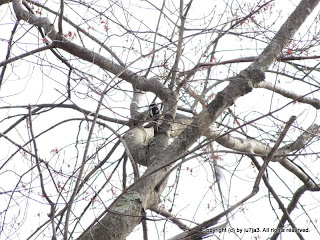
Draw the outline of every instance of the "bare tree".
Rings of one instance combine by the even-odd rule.
[[[319,0],[302,0],[295,7],[291,1],[287,8],[293,8],[290,16],[278,9],[274,1],[203,1],[199,0],[179,1],[75,1],[71,0],[43,1],[0,0],[1,28],[2,32],[0,72],[0,149],[1,213],[0,234],[6,239],[20,238],[83,239],[124,239],[133,235],[145,239],[158,233],[158,239],[201,239],[211,236],[215,239],[252,239],[285,237],[303,239],[319,237],[318,217],[319,199],[319,130],[317,112],[320,107],[319,92],[319,15],[315,9]],[[274,219],[263,228],[252,220],[247,230],[233,217],[256,211],[263,220],[266,211]],[[196,203],[197,209],[187,207]],[[262,205],[255,207],[253,201]]]

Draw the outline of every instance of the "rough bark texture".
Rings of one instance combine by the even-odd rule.
[[[212,124],[226,109],[234,104],[238,98],[251,92],[253,88],[259,86],[259,83],[264,81],[264,72],[280,55],[283,48],[313,9],[318,4],[319,0],[303,0],[281,28],[270,43],[254,62],[247,68],[231,79],[229,85],[219,93],[199,115],[194,118],[190,125],[170,144],[168,143],[169,135],[172,125],[170,121],[175,119],[177,95],[156,79],[147,79],[90,50],[77,45],[59,35],[47,18],[34,16],[24,9],[20,0],[13,0],[13,5],[17,18],[28,22],[33,25],[43,28],[48,36],[54,43],[55,47],[62,49],[73,55],[98,66],[130,83],[137,89],[152,92],[164,101],[165,120],[163,125],[165,130],[150,140],[150,135],[144,130],[138,128],[131,131],[125,138],[130,149],[139,149],[134,157],[140,164],[149,166],[141,178],[110,206],[108,213],[100,219],[98,223],[83,235],[80,239],[108,240],[124,239],[141,221],[142,210],[157,206],[163,188],[156,188],[159,182],[165,177],[169,170],[171,161],[180,158],[198,138],[206,134]],[[308,179],[301,177],[302,182],[308,183]],[[270,150],[266,147],[261,152]],[[287,164],[288,169],[294,167]],[[228,140],[226,145],[233,143]]]
[[[131,231],[127,232],[122,229],[129,229],[133,224],[137,225],[141,222],[141,218],[142,208],[140,199],[139,195],[134,192],[129,191],[124,195],[110,208],[108,215],[112,216],[113,221],[109,221],[105,218],[101,219],[98,224],[91,228],[87,235],[86,235],[81,239],[94,239],[98,240],[102,239],[106,240],[106,239],[110,240],[117,239],[125,239],[126,236],[130,234]]]
[[[251,65],[249,68],[264,71],[266,71],[272,63],[276,61],[285,45],[292,38],[295,33],[301,26],[312,11],[317,5],[320,2],[316,0],[302,0],[300,3],[282,26],[274,37],[271,42]]]

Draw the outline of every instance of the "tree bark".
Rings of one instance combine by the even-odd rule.
[[[320,0],[303,0],[297,7],[280,29],[270,43],[252,64],[233,78],[229,79],[229,85],[219,93],[199,115],[195,117],[191,124],[170,144],[168,142],[170,128],[159,134],[148,142],[148,149],[144,157],[148,167],[144,174],[133,185],[128,188],[112,203],[107,212],[96,224],[83,234],[80,238],[85,240],[89,239],[100,240],[109,240],[124,239],[140,223],[143,216],[142,212],[147,209],[157,206],[164,186],[157,188],[158,183],[164,178],[170,169],[170,163],[185,154],[191,145],[207,132],[209,128],[224,111],[235,103],[237,99],[249,93],[262,82],[264,81],[264,73],[274,61],[278,59],[284,46],[291,38]],[[75,56],[92,63],[130,83],[136,88],[145,91],[150,91],[157,95],[164,103],[165,120],[174,120],[175,116],[177,97],[173,91],[168,88],[155,78],[147,79],[90,50],[77,45],[69,41],[57,32],[54,27],[47,18],[34,16],[24,9],[20,0],[12,0],[13,4],[14,10],[18,19],[26,21],[33,25],[44,29],[48,37],[52,40],[55,47],[62,49]],[[166,126],[170,127],[170,123]]]

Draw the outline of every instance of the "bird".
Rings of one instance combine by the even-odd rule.
[[[158,104],[152,103],[151,103],[149,107],[149,117],[153,119],[158,118],[159,118],[160,112],[160,110],[158,106],[156,105]]]
[[[159,120],[160,114],[160,110],[156,103],[151,103],[149,107],[149,119],[150,117],[153,121],[154,131],[155,135],[158,131],[158,128],[160,124]]]

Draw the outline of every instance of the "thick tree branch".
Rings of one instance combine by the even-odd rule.
[[[249,68],[257,70],[266,71],[272,63],[276,61],[279,57],[285,45],[293,36],[316,6],[319,2],[319,0],[302,0],[279,30],[270,43],[250,66]]]
[[[317,109],[320,109],[320,100],[315,98],[310,98],[303,96],[297,94],[291,91],[289,91],[273,84],[269,82],[263,81],[264,82],[260,82],[257,86],[257,88],[264,88],[275,92],[283,96],[294,100],[298,102],[309,104]]]
[[[230,80],[229,84],[225,89],[218,93],[216,97],[173,142],[167,148],[168,140],[168,136],[164,136],[171,129],[167,129],[165,134],[159,134],[148,147],[157,151],[147,155],[147,161],[151,162],[147,170],[137,183],[135,184],[113,203],[110,208],[110,212],[103,216],[96,225],[89,229],[84,235],[82,239],[93,239],[97,240],[108,239],[123,239],[133,230],[135,226],[141,222],[141,212],[158,204],[162,189],[156,189],[157,185],[169,170],[167,164],[183,155],[189,148],[193,144],[204,134],[218,117],[240,97],[251,92],[254,87],[258,86],[260,82],[264,80],[264,71],[279,57],[283,47],[301,25],[307,16],[312,10],[318,1],[312,0],[303,0],[279,31],[271,42],[249,68],[241,72]],[[156,79],[149,79],[139,76],[135,73],[94,52],[79,46],[71,42],[56,32],[53,26],[47,18],[36,17],[23,9],[21,1],[15,0],[13,2],[14,10],[18,19],[22,19],[33,25],[43,28],[47,36],[54,41],[57,47],[62,49],[75,56],[92,63],[130,83],[136,88],[145,91],[150,91],[157,95],[164,103],[165,119],[174,121],[177,99],[173,92]],[[235,209],[250,198],[256,194],[256,185],[252,193],[238,203],[208,222],[205,222],[206,226],[211,226],[213,222],[218,221],[221,217]]]
[[[168,116],[172,115],[171,119],[174,118],[175,112],[175,108],[172,107],[176,105],[176,97],[174,93],[166,87],[159,81],[155,78],[147,79],[143,77],[138,75],[127,68],[125,68],[95,52],[87,49],[76,44],[70,41],[56,31],[53,25],[48,18],[44,17],[38,17],[29,12],[24,9],[22,5],[21,0],[13,0],[13,7],[18,20],[23,20],[35,26],[43,28],[47,36],[54,42],[55,46],[62,49],[71,54],[84,60],[92,63],[111,73],[116,76],[129,82],[136,88],[144,91],[148,91],[152,92],[160,98],[164,103],[164,110]]]
[[[205,236],[209,235],[211,231],[203,231],[217,224],[220,219],[228,214],[237,208],[245,202],[254,196],[255,196],[259,189],[260,182],[269,163],[273,157],[279,146],[293,122],[295,121],[295,117],[291,117],[287,123],[284,129],[281,133],[278,139],[270,152],[266,158],[261,168],[260,168],[254,184],[251,193],[235,204],[219,214],[213,218],[212,218],[185,232],[177,235],[171,240],[179,239],[192,240],[197,239],[201,239]]]
[[[199,63],[197,66],[198,69],[202,67],[211,67],[221,65],[237,63],[243,63],[252,62],[256,60],[257,58],[256,56],[253,56],[249,57],[244,57],[226,60],[222,61],[214,62],[207,62]],[[315,59],[319,59],[320,57],[319,55],[316,55],[312,56],[281,56],[276,60],[279,61],[284,61],[282,62],[293,61],[306,60]],[[193,70],[189,70],[185,72],[183,73],[186,73]]]
[[[68,18],[64,16],[61,18],[77,30],[86,36],[90,38],[90,39],[98,44],[108,52],[121,66],[125,67],[125,65],[120,59],[111,49],[98,39],[91,34],[90,34],[78,25],[73,22]],[[58,15],[58,12],[54,11],[48,7],[36,1],[28,1],[35,5],[40,7],[51,13],[55,15]],[[60,15],[61,17],[61,14]]]
[[[12,0],[0,0],[0,6],[4,4],[10,3]]]
[[[137,125],[135,124],[139,122],[135,122],[137,121],[142,120],[148,116],[140,112],[139,105],[143,96],[144,96],[144,92],[140,91],[140,90],[133,87],[133,95],[130,106],[130,113],[131,117],[133,120],[133,125]]]

